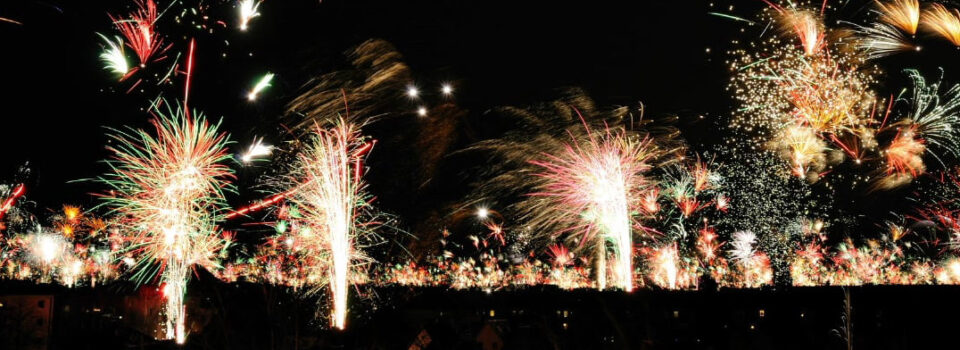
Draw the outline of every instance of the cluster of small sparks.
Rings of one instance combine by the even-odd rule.
[[[854,30],[828,28],[824,23],[826,5],[818,12],[796,3],[784,8],[774,4],[760,16],[765,21],[781,25],[783,29],[779,35],[768,35],[764,40],[747,42],[746,48],[732,52],[735,57],[729,64],[734,74],[729,88],[741,104],[731,127],[753,140],[751,146],[780,154],[794,174],[815,183],[833,168],[846,162],[873,166],[877,171],[862,176],[873,179],[875,188],[888,189],[904,185],[929,169],[922,158],[926,154],[941,162],[943,154],[956,155],[958,148],[958,134],[951,126],[956,120],[957,87],[940,88],[940,81],[929,82],[916,71],[906,71],[913,83],[911,98],[880,97],[875,91],[881,71],[870,61],[913,46],[890,42],[890,39],[916,34],[917,26],[934,28],[945,20],[933,14],[947,12],[941,5],[931,5],[922,17],[917,1],[877,2],[878,21],[866,27],[854,24]]]
[[[105,220],[82,212],[80,208],[67,205],[49,218],[49,223],[42,224],[26,217],[27,223],[14,232],[10,229],[0,244],[0,275],[7,279],[26,280],[34,280],[46,283],[57,283],[70,287],[85,285],[92,286],[115,280],[125,268],[115,258],[117,243],[121,241],[116,228]]]

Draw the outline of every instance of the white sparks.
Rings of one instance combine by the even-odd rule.
[[[99,56],[101,60],[105,65],[105,69],[122,77],[126,75],[129,71],[129,65],[125,56],[123,40],[117,36],[115,41],[110,39],[98,33],[97,34],[106,42],[107,46]]]
[[[266,88],[271,86],[271,82],[274,77],[274,73],[267,73],[259,80],[252,90],[248,93],[247,97],[249,101],[255,101],[257,98],[260,92]]]
[[[416,87],[411,85],[412,86],[408,86],[406,93],[409,98],[418,98],[419,96],[419,91]]]
[[[249,163],[256,158],[263,156],[267,156],[271,154],[274,147],[269,145],[264,144],[262,138],[258,138],[260,139],[255,139],[254,143],[250,146],[246,152],[241,155],[241,161],[244,163]]]
[[[729,252],[733,261],[744,262],[752,258],[754,254],[754,250],[753,246],[756,241],[756,234],[751,231],[739,231],[732,234],[732,240],[731,244],[732,248]]]
[[[242,0],[239,2],[240,20],[240,25],[239,27],[241,31],[246,31],[248,24],[251,19],[260,15],[258,8],[260,4],[260,1],[252,0]]]

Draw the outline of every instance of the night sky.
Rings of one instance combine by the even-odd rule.
[[[714,46],[712,55],[705,52],[709,42],[722,45],[714,36],[731,27],[726,21],[706,15],[707,7],[661,0],[640,6],[607,5],[591,6],[575,3],[543,3],[539,6],[519,7],[512,2],[426,1],[383,2],[326,0],[321,3],[309,1],[265,1],[247,33],[215,25],[214,34],[202,33],[184,25],[160,24],[160,31],[182,33],[181,38],[170,34],[171,52],[186,51],[186,38],[197,38],[197,57],[191,105],[214,118],[223,117],[223,125],[244,148],[253,135],[275,137],[284,107],[308,78],[330,71],[345,63],[344,52],[367,39],[382,38],[394,44],[412,68],[422,90],[437,89],[441,81],[455,81],[457,105],[477,115],[493,106],[535,103],[554,97],[558,88],[580,86],[600,102],[628,104],[644,101],[653,113],[721,113],[727,104],[722,92],[724,75],[716,53],[723,48]],[[94,176],[106,169],[98,161],[107,157],[105,127],[144,126],[148,117],[143,110],[156,91],[124,93],[130,84],[117,84],[97,60],[101,42],[95,32],[112,33],[108,13],[125,13],[131,1],[66,2],[6,1],[0,5],[1,16],[18,19],[24,25],[0,24],[5,72],[3,102],[4,107],[3,174],[7,175],[25,161],[31,161],[36,183],[29,196],[44,206],[89,201],[90,186],[65,182]],[[248,104],[243,95],[265,71],[277,72],[277,80],[261,100]],[[214,3],[209,16],[232,23],[236,14],[231,5]],[[183,96],[179,78],[175,84],[162,87],[168,99]]]
[[[368,39],[379,38],[394,44],[412,70],[416,85],[425,91],[437,91],[442,82],[452,82],[456,88],[454,102],[466,115],[454,147],[497,136],[497,126],[485,125],[484,112],[496,106],[529,104],[554,99],[561,88],[580,87],[602,106],[645,104],[649,118],[677,115],[682,136],[696,150],[719,142],[718,121],[735,107],[726,89],[730,69],[724,64],[730,41],[743,37],[735,21],[708,14],[713,11],[749,16],[765,5],[760,1],[709,4],[701,1],[648,1],[625,3],[539,2],[518,6],[512,1],[266,1],[247,32],[236,30],[236,12],[232,1],[188,1],[161,17],[158,27],[172,46],[161,68],[166,70],[178,53],[185,53],[190,38],[196,39],[197,49],[190,106],[221,122],[236,142],[231,150],[238,153],[258,135],[277,145],[290,138],[284,132],[286,104],[299,94],[309,79],[346,66],[345,52]],[[117,83],[98,60],[102,42],[95,32],[114,34],[108,13],[122,14],[132,9],[132,1],[63,2],[51,1],[4,1],[0,6],[0,17],[15,19],[23,25],[0,22],[4,93],[0,95],[3,123],[0,145],[4,151],[0,177],[7,180],[28,160],[32,171],[28,198],[40,208],[57,208],[65,202],[89,207],[96,202],[90,194],[102,190],[95,183],[70,181],[92,178],[105,172],[107,128],[146,127],[148,100],[160,95],[170,99],[183,98],[182,75],[161,87],[147,81],[127,94],[130,82]],[[386,142],[371,155],[371,187],[385,210],[403,216],[440,208],[453,199],[423,192],[413,208],[409,203],[410,189],[420,185],[386,174],[393,165],[378,167],[378,160],[402,161],[409,150],[402,144]],[[235,207],[260,197],[263,193],[249,187],[269,165],[250,168],[238,168],[239,193],[230,198]],[[956,49],[940,54],[934,51],[887,60],[894,68],[919,62],[930,70],[956,56]],[[267,71],[278,74],[272,85],[255,103],[245,100],[246,91]],[[864,12],[869,2],[850,4],[842,11],[854,17]],[[199,15],[187,13],[180,24],[172,20],[182,8],[207,8]],[[456,167],[444,166],[435,178],[461,176]],[[390,140],[390,128],[373,128],[374,138]],[[439,188],[449,198],[466,191],[462,188]],[[887,208],[864,209],[882,217]],[[410,115],[393,118],[392,123],[401,123]],[[444,181],[449,186],[457,187],[462,181]],[[863,205],[878,203],[875,197]]]

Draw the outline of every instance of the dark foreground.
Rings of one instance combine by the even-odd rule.
[[[849,349],[844,337],[851,336],[853,349],[916,349],[955,348],[954,338],[960,331],[960,286],[870,286],[849,288],[850,323],[846,322],[847,295],[839,287],[681,292],[641,290],[628,295],[616,292],[566,291],[545,287],[491,293],[440,289],[383,288],[366,291],[368,300],[355,307],[346,333],[322,329],[323,320],[315,319],[316,299],[300,297],[287,289],[253,284],[225,284],[208,281],[192,283],[188,302],[191,334],[184,349]],[[113,285],[104,287],[74,289],[0,281],[0,349],[166,349],[179,347],[150,337],[163,320],[155,317],[158,291]]]

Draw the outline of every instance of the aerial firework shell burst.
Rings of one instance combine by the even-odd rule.
[[[100,180],[112,189],[102,197],[120,218],[127,241],[127,255],[136,259],[133,277],[138,283],[148,283],[158,276],[165,290],[167,321],[167,336],[181,344],[185,339],[185,317],[184,300],[190,270],[196,264],[210,269],[217,266],[218,254],[226,243],[215,224],[225,212],[224,189],[228,189],[233,172],[225,163],[231,157],[226,148],[228,136],[217,132],[218,125],[212,125],[196,112],[187,114],[183,109],[168,107],[165,114],[155,107],[153,123],[155,134],[142,130],[116,131],[111,137],[117,144],[107,148],[114,153],[113,159],[106,162],[112,171]]]

